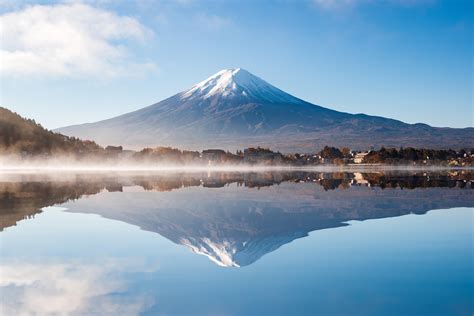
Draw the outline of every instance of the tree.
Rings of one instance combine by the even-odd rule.
[[[320,152],[320,156],[325,159],[332,159],[339,158],[343,158],[343,154],[342,153],[338,148],[325,146],[323,150]]]
[[[341,151],[342,155],[347,158],[349,157],[350,153],[350,149],[346,147],[343,147]]]

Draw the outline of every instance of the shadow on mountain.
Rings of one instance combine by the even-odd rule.
[[[15,224],[20,220],[34,216],[47,206],[62,205],[70,212],[97,214],[103,217],[121,221],[161,235],[177,244],[184,245],[194,252],[206,256],[218,265],[229,267],[240,267],[252,264],[264,255],[298,238],[304,237],[316,230],[346,226],[348,221],[385,218],[410,214],[424,214],[431,210],[474,206],[472,173],[465,171],[438,173],[332,173],[298,172],[226,173],[194,173],[149,175],[137,174],[74,174],[57,176],[53,175],[3,175],[0,179],[0,226],[2,230]]]

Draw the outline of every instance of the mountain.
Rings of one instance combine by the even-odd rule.
[[[101,149],[96,143],[89,141],[82,141],[78,139],[55,133],[44,128],[33,120],[24,118],[17,114],[5,108],[0,107],[0,154],[25,155],[40,155],[65,154],[74,154],[88,152],[95,152]]]
[[[63,134],[94,140],[101,144],[118,144],[133,148],[163,145],[197,150],[206,148],[217,147],[231,150],[260,145],[283,151],[313,151],[326,145],[345,146],[355,149],[366,149],[372,146],[398,147],[403,146],[442,148],[474,147],[474,128],[455,129],[431,127],[425,124],[408,124],[396,120],[362,114],[351,114],[336,111],[315,105],[295,97],[279,89],[241,68],[223,70],[186,90],[157,103],[142,109],[100,122],[65,127],[57,130]]]

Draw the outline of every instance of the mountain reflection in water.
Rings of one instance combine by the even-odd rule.
[[[295,239],[307,236],[311,231],[348,225],[347,221],[393,217],[412,213],[423,214],[431,210],[474,206],[472,171],[405,173],[339,173],[291,172],[230,173],[170,173],[153,175],[135,174],[103,174],[29,175],[13,174],[0,176],[0,229],[5,229],[24,219],[33,217],[46,206],[63,205],[68,212],[98,214],[102,217],[121,221],[161,235],[177,244],[184,245],[194,252],[206,256],[220,266],[239,267],[250,265],[266,254]]]

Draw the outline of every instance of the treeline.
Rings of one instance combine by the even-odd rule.
[[[334,164],[338,165],[345,164],[380,164],[401,165],[408,164],[439,165],[448,164],[458,166],[474,166],[474,148],[468,149],[462,149],[457,151],[450,149],[441,149],[441,150],[421,148],[404,147],[398,148],[388,148],[382,147],[378,150],[360,151],[353,151],[346,147],[340,148],[325,146],[322,150],[312,155],[301,155],[295,154],[296,160],[301,157],[315,164]]]
[[[200,154],[198,151],[194,151],[180,150],[175,148],[167,147],[158,147],[156,148],[146,148],[138,152],[133,153],[132,157],[130,158],[139,162],[145,162],[166,163],[173,162],[176,164],[192,164],[200,161]]]
[[[169,147],[147,148],[134,154],[131,158],[141,162],[173,162],[177,164],[206,164],[211,165],[230,164],[288,165],[297,166],[326,165],[369,164],[414,165],[437,165],[474,166],[474,149],[457,151],[451,150],[418,149],[414,148],[387,149],[383,147],[379,150],[372,150],[367,152],[353,151],[346,147],[340,148],[325,146],[322,150],[311,154],[302,154],[298,153],[284,154],[260,147],[238,150],[234,153],[218,149],[209,149],[201,152],[181,150]]]
[[[435,164],[445,162],[449,162],[453,163],[457,162],[474,163],[473,159],[474,149],[462,149],[458,151],[449,149],[447,150],[439,150],[420,148],[422,149],[407,147],[409,148],[385,148],[383,147],[379,150],[375,151],[375,150],[368,152],[364,159],[364,163],[375,164],[373,163],[398,164],[408,162],[431,164]]]
[[[104,149],[92,141],[83,141],[77,138],[67,136],[47,130],[33,120],[24,118],[4,108],[0,107],[0,154],[11,154],[27,156],[38,156],[73,155],[89,155],[92,153],[101,153]]]

